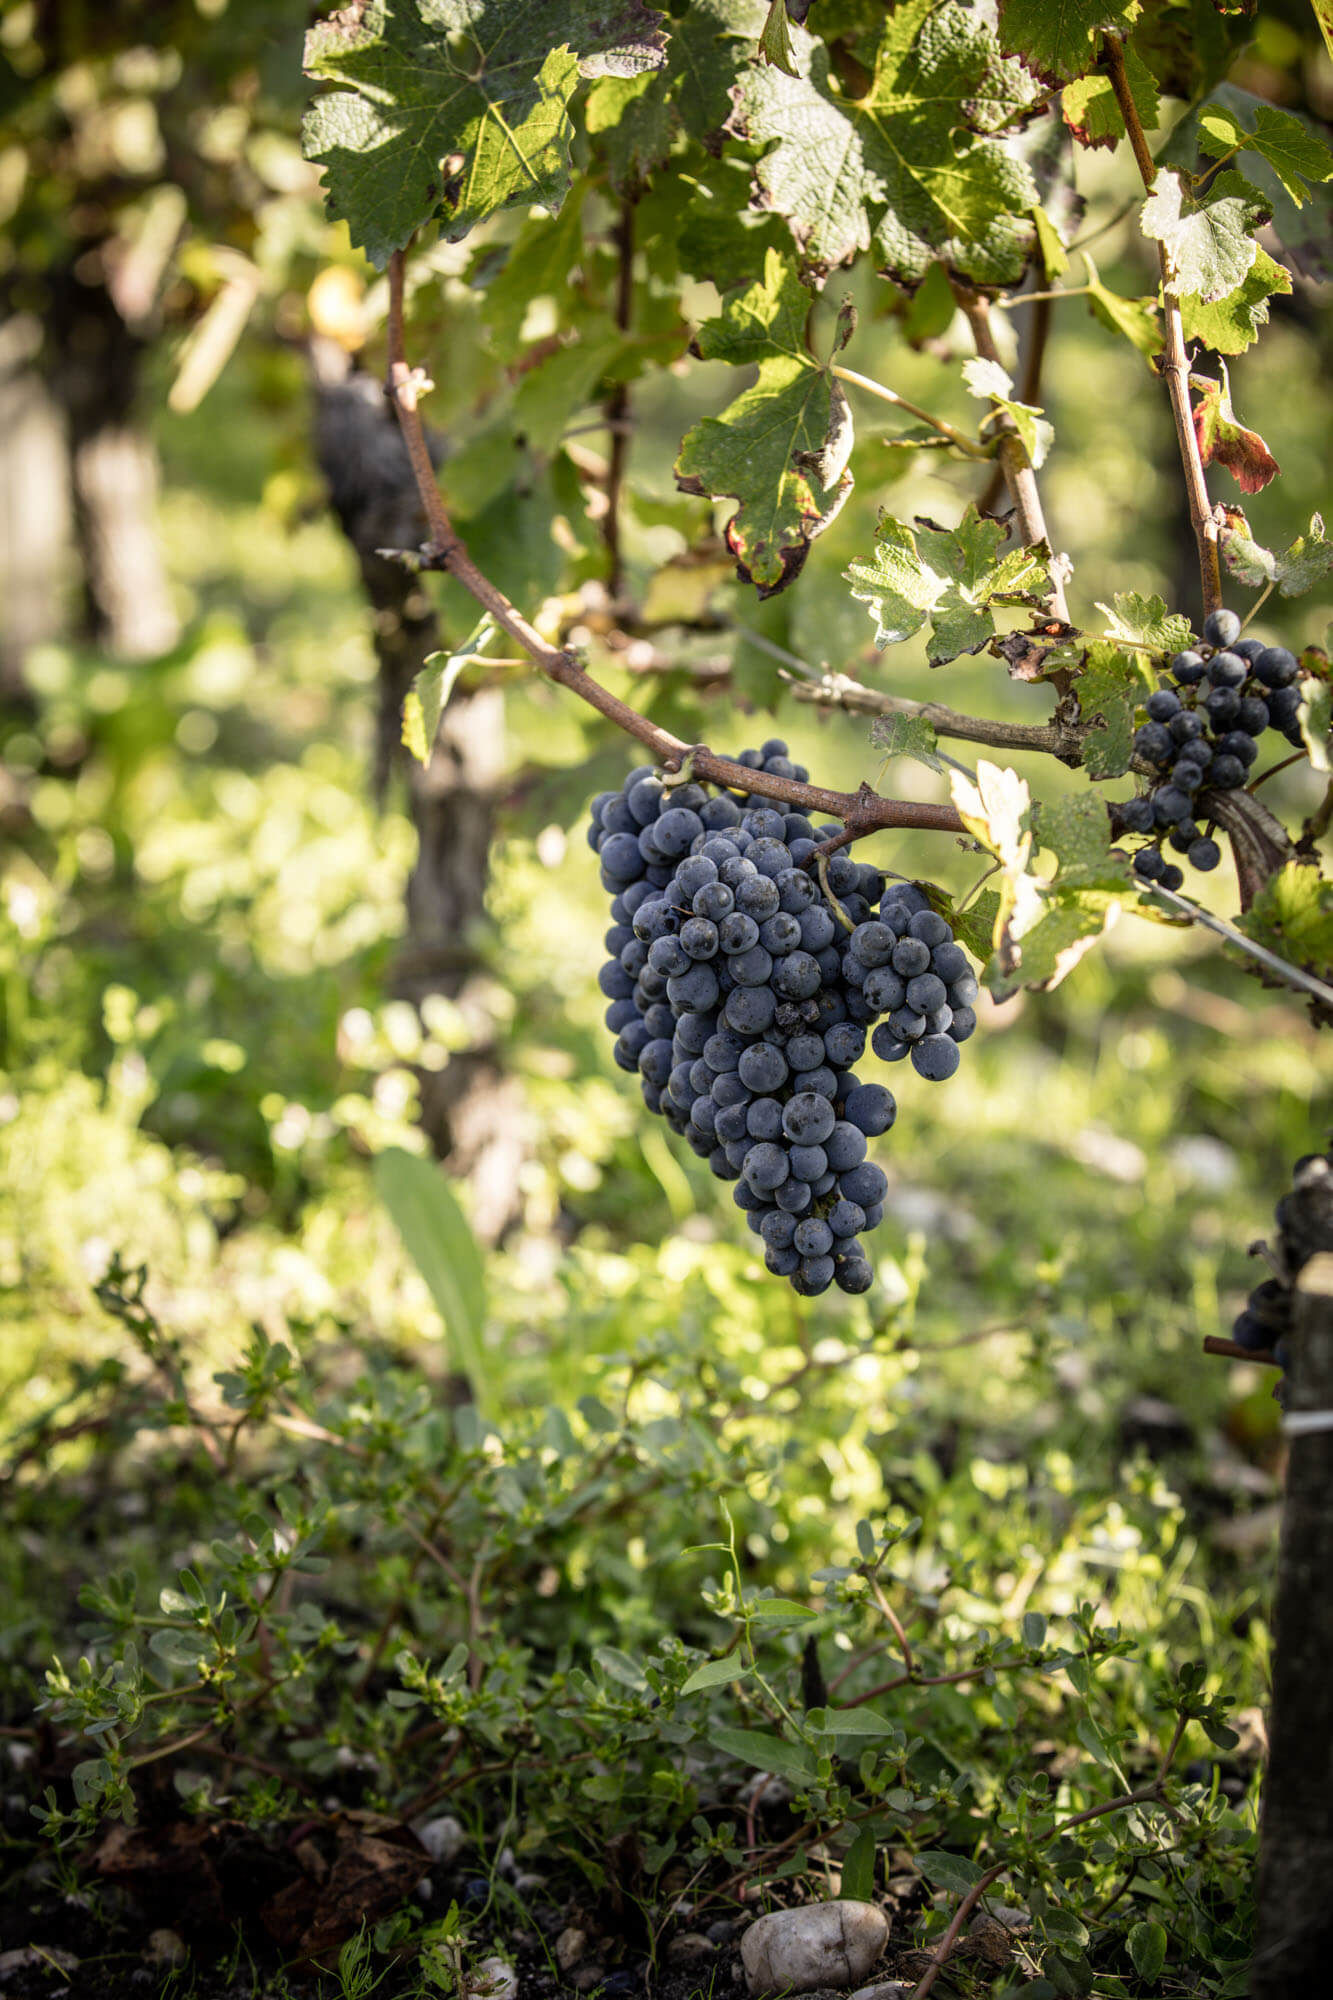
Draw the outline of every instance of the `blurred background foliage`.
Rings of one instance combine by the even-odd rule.
[[[231,1363],[251,1328],[441,1381],[450,1361],[432,1300],[375,1196],[368,1163],[388,1144],[422,1151],[421,1094],[482,1051],[511,1144],[502,1219],[485,1187],[491,1406],[515,1413],[612,1393],[629,1354],[678,1354],[661,1394],[675,1408],[689,1379],[715,1421],[710,1365],[755,1403],[813,1352],[829,1360],[753,1468],[746,1543],[755,1581],[797,1591],[858,1519],[906,1498],[927,1520],[916,1563],[966,1566],[973,1625],[1095,1604],[1161,1672],[1201,1655],[1212,1685],[1252,1711],[1263,1702],[1279,1446],[1277,1412],[1263,1370],[1203,1358],[1202,1336],[1225,1330],[1254,1277],[1245,1248],[1265,1227],[1292,1158],[1327,1141],[1327,1060],[1295,995],[1265,990],[1200,934],[1127,917],[1056,992],[989,1008],[956,1082],[911,1087],[881,1158],[892,1183],[873,1295],[805,1303],[765,1277],[740,1218],[697,1161],[654,1130],[611,1060],[595,978],[605,902],[581,831],[587,798],[625,769],[624,743],[556,690],[512,674],[461,703],[459,728],[484,733],[493,842],[467,923],[467,979],[415,980],[407,892],[422,816],[400,768],[377,799],[383,670],[355,550],[330,511],[313,436],[320,341],[379,368],[377,283],[325,221],[295,138],[305,7],[190,1],[148,47],[137,7],[6,10],[0,187],[9,232],[0,269],[10,575],[0,796],[0,1427],[13,1438],[125,1343],[91,1291],[115,1253],[149,1266],[151,1298],[201,1376]],[[953,518],[973,475],[937,459],[901,478],[872,406],[858,406],[857,489],[791,592],[760,607],[721,562],[667,566],[697,538],[700,505],[676,494],[669,467],[684,427],[726,395],[720,367],[695,362],[649,253],[639,290],[666,365],[634,388],[624,547],[628,596],[709,621],[612,652],[595,590],[579,601],[599,671],[687,738],[734,750],[778,732],[828,785],[878,777],[866,723],[794,704],[763,642],[964,709],[1038,720],[1040,698],[982,657],[931,675],[915,642],[874,663],[839,571],[868,545],[877,507]],[[486,257],[529,225],[515,216],[416,265],[411,338],[439,383],[428,407],[473,552],[528,607],[601,576],[596,406],[573,407],[547,450],[522,443],[522,379],[488,337]],[[1074,556],[1073,615],[1127,589],[1183,600],[1190,556],[1165,397],[1142,358],[1071,301],[1056,316],[1042,394],[1058,438],[1044,484],[1057,542]],[[1249,506],[1258,539],[1284,547],[1325,499],[1333,420],[1326,285],[1301,272],[1262,342],[1232,370],[1238,407],[1265,432],[1285,476]],[[61,310],[71,283],[130,337],[115,426],[133,439],[151,619],[98,600],[97,537],[72,435]],[[118,1515],[82,1525],[36,1510],[5,1556],[0,1716],[23,1718],[50,1649],[79,1649],[78,1583],[120,1556],[165,1573],[166,1550]],[[689,1616],[698,1574],[663,1557],[718,1525],[697,1491],[609,1561],[609,1524],[588,1525],[584,1634],[633,1646]],[[849,363],[962,418],[947,324],[906,346],[900,301],[859,271],[846,280],[862,311]],[[1096,153],[1078,163],[1102,277],[1130,297],[1153,284],[1124,159]],[[1311,21],[1298,7],[1266,9],[1246,64],[1264,94],[1326,116],[1333,86]],[[878,838],[875,859],[964,890],[977,859],[932,835]],[[1324,639],[1328,607],[1308,598],[1265,607],[1262,631],[1293,645]],[[1125,1675],[1123,1729],[1151,1735],[1149,1675]],[[79,1492],[94,1446],[62,1444],[43,1468]],[[1289,821],[1318,798],[1302,769],[1266,794]],[[1085,781],[1033,759],[1022,767],[1038,796]],[[197,1534],[184,1504],[158,1526],[177,1559]],[[473,618],[441,587],[440,631],[459,644]],[[932,796],[939,780],[902,762],[884,788]],[[701,282],[683,300],[694,324],[717,303]],[[616,218],[592,197],[583,227],[603,237]],[[464,1159],[454,1182],[465,1208],[478,1199]],[[517,463],[480,473],[507,437]]]

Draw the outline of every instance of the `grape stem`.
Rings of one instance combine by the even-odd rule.
[[[420,567],[450,573],[519,645],[548,679],[570,691],[652,752],[656,761],[670,774],[693,747],[650,721],[595,681],[569,652],[549,644],[494,584],[479,571],[452,525],[434,476],[417,402],[424,378],[406,362],[404,326],[404,252],[396,251],[390,260],[387,392],[394,405],[427,522],[428,541],[420,556]],[[777,799],[803,810],[823,813],[840,820],[853,839],[882,829],[903,828],[963,833],[963,821],[952,806],[884,798],[863,784],[856,793],[842,793],[764,772],[696,747],[692,766],[696,777],[730,789]]]
[[[1252,1350],[1241,1346],[1235,1341],[1216,1336],[1207,1336],[1202,1340],[1203,1351],[1207,1354],[1268,1366],[1281,1367],[1276,1358],[1269,1350]]]
[[[907,716],[924,720],[940,735],[1011,750],[1038,752],[1054,756],[1072,767],[1081,764],[1084,741],[1097,723],[1066,723],[1058,719],[1046,724],[1025,724],[968,716],[935,702],[922,702],[867,686],[843,674],[827,673],[815,681],[790,683],[797,702],[866,714]]]
[[[1163,354],[1159,365],[1168,389],[1185,480],[1191,523],[1198,552],[1205,619],[1222,604],[1218,522],[1209,497],[1189,395],[1189,371],[1179,299],[1175,289],[1176,273],[1164,244],[1158,241],[1165,337]],[[1104,38],[1105,66],[1145,190],[1151,193],[1157,173],[1128,80],[1122,42],[1109,33]]]

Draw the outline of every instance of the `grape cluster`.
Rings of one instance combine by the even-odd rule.
[[[1120,810],[1125,831],[1153,836],[1134,856],[1135,873],[1168,889],[1180,889],[1183,871],[1163,855],[1162,840],[1200,871],[1214,870],[1222,855],[1218,844],[1196,819],[1196,800],[1201,793],[1241,788],[1258,753],[1258,738],[1271,727],[1299,746],[1300,665],[1290,650],[1239,637],[1241,623],[1233,611],[1217,610],[1204,622],[1204,651],[1183,650],[1169,661],[1164,682],[1146,701],[1148,719],[1134,735],[1134,749],[1156,774],[1151,790],[1126,802]]]
[[[1276,1245],[1254,1246],[1267,1250],[1274,1273],[1253,1289],[1244,1308],[1234,1323],[1232,1337],[1238,1345],[1252,1352],[1271,1352],[1284,1370],[1290,1363],[1289,1342],[1294,1312],[1294,1287],[1301,1271],[1316,1251],[1333,1251],[1333,1152],[1309,1154],[1295,1162],[1291,1189],[1278,1201],[1275,1214],[1279,1232]]]
[[[873,1278],[859,1235],[880,1221],[888,1182],[867,1156],[867,1140],[889,1131],[897,1114],[893,1094],[852,1074],[875,1021],[871,1047],[885,1061],[909,1057],[923,1078],[943,1081],[959,1067],[959,1045],[974,1032],[977,980],[951,930],[917,886],[893,882],[844,851],[818,856],[820,840],[836,832],[762,798],[661,779],[640,766],[619,790],[593,799],[589,837],[613,900],[601,979],[618,1065],[641,1076],[644,1101],[736,1190],[734,1199],[764,1243],[767,1268],[809,1297],[836,1283],[849,1294],[867,1291]],[[749,768],[805,782],[808,776],[776,738],[735,760]]]

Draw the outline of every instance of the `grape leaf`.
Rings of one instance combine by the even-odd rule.
[[[812,299],[792,266],[771,249],[766,252],[763,278],[725,296],[722,315],[701,327],[695,345],[703,358],[758,363],[759,379],[716,418],[704,418],[686,434],[674,469],[681,491],[712,497],[732,495],[741,502],[726,528],[726,539],[742,580],[754,582],[765,597],[784,589],[801,572],[812,542],[837,514],[853,484],[847,464],[852,442],[851,416],[840,387],[806,347],[805,328]]]
[[[482,287],[476,275],[472,283],[479,288],[481,316],[489,331],[491,351],[501,360],[511,360],[521,351],[521,330],[533,301],[548,296],[561,303],[569,300],[571,273],[577,268],[583,244],[582,213],[585,185],[576,186],[555,216],[538,213],[526,219],[499,272]],[[487,254],[494,256],[494,245]]]
[[[1080,144],[1089,148],[1112,147],[1125,137],[1125,125],[1109,78],[1104,72],[1094,71],[1068,84],[1061,95],[1062,118]],[[1161,117],[1156,79],[1132,46],[1124,50],[1126,76],[1134,104],[1144,130],[1155,130]]]
[[[983,962],[991,955],[1002,902],[997,891],[983,888],[963,910],[952,907],[939,910],[950,924],[958,940],[979,960]]]
[[[1083,252],[1090,313],[1109,329],[1120,334],[1149,359],[1162,348],[1163,338],[1157,320],[1157,301],[1153,299],[1129,300],[1115,293],[1101,283],[1097,268],[1089,253]]]
[[[306,115],[303,138],[306,156],[323,166],[328,213],[347,222],[352,238],[380,268],[427,222],[439,220],[449,240],[459,240],[491,213],[520,200],[556,209],[569,188],[570,99],[583,75],[632,75],[664,60],[662,16],[638,0],[565,0],[558,17],[559,42],[553,45],[552,9],[539,0],[359,0],[309,30],[303,58],[307,74],[338,86],[316,100]]]
[[[1215,157],[1238,150],[1257,152],[1277,174],[1291,200],[1299,207],[1311,198],[1306,181],[1323,182],[1333,177],[1333,154],[1320,138],[1293,116],[1265,103],[1256,105],[1254,130],[1248,130],[1236,111],[1223,103],[1206,105],[1199,116],[1199,142],[1201,150]]]
[[[1038,991],[1051,991],[1063,981],[1118,916],[1120,905],[1115,895],[1086,890],[1067,899],[1045,903],[1040,916],[1019,935],[1011,928],[1003,934],[994,958],[985,971],[986,984],[998,1003],[1022,987]]]
[[[1043,275],[1049,284],[1068,270],[1069,262],[1064,242],[1055,224],[1040,204],[1032,211]]]
[[[1322,515],[1314,513],[1307,534],[1299,536],[1283,555],[1278,555],[1257,544],[1248,534],[1232,530],[1222,538],[1222,552],[1230,573],[1245,586],[1256,589],[1275,583],[1281,595],[1289,598],[1305,594],[1333,568],[1333,543],[1326,542]]]
[[[1246,493],[1260,492],[1282,469],[1260,434],[1241,424],[1234,414],[1225,362],[1219,361],[1221,380],[1190,374],[1190,386],[1201,394],[1192,411],[1203,466],[1215,461],[1231,472]]]
[[[585,120],[589,134],[603,142],[597,150],[605,161],[611,185],[621,194],[639,190],[668,157],[675,127],[670,106],[661,88],[660,72],[644,71],[633,77],[609,77],[599,80],[588,93]]]
[[[673,20],[666,64],[659,83],[690,134],[700,139],[710,151],[720,151],[720,134],[733,107],[732,93],[742,58],[763,32],[767,12],[764,0],[693,0],[681,19]]]
[[[1039,469],[1044,462],[1054,437],[1054,430],[1039,408],[1014,399],[1012,379],[998,362],[977,356],[965,361],[962,372],[970,393],[982,399],[989,399],[996,408],[1008,414],[1034,468]]]
[[[1326,680],[1310,679],[1305,684],[1299,716],[1300,730],[1313,768],[1326,776],[1330,770],[1330,731],[1333,726],[1333,691]]]
[[[1049,84],[1084,74],[1098,58],[1098,37],[1102,30],[1122,30],[1132,24],[1141,12],[1141,0],[999,0],[999,36],[1004,53],[1017,56],[1036,75]]]
[[[1259,151],[1247,148],[1236,156],[1236,165],[1272,208],[1272,230],[1284,260],[1298,270],[1318,279],[1333,276],[1333,204],[1326,181],[1304,189],[1301,202],[1293,199],[1281,175]],[[1204,115],[1215,108],[1235,116],[1238,129],[1247,133],[1257,122],[1260,110],[1269,110],[1257,96],[1231,83],[1219,83],[1210,91],[1207,104],[1181,118],[1159,156],[1164,164],[1192,170],[1203,140],[1199,124]],[[1307,116],[1286,112],[1297,128],[1321,149],[1324,141],[1315,122]]]
[[[761,61],[779,68],[789,75],[798,75],[790,34],[788,15],[785,0],[771,0],[768,15],[759,39],[758,54]]]
[[[1104,803],[1089,791],[1039,804],[1035,812],[1035,830],[1038,844],[1055,854],[1058,869],[1054,880],[1059,889],[1129,887],[1128,862],[1111,854],[1110,822]]]
[[[1234,171],[1221,174],[1210,186],[1203,202],[1195,203],[1187,197],[1179,175],[1161,170],[1141,211],[1142,233],[1163,243],[1171,271],[1167,289],[1175,295],[1196,294],[1206,303],[1225,297],[1240,285],[1254,263],[1258,247],[1251,232],[1271,217],[1271,209],[1260,193]]]
[[[1145,597],[1138,593],[1131,592],[1115,595],[1111,606],[1099,602],[1097,606],[1108,618],[1107,637],[1126,647],[1154,655],[1171,654],[1189,645],[1192,636],[1188,621],[1180,614],[1168,614],[1163,599],[1156,595]]]
[[[1317,864],[1289,863],[1266,880],[1247,910],[1235,920],[1245,933],[1286,960],[1326,976],[1333,965],[1333,884],[1321,878]]]
[[[1197,341],[1219,354],[1234,355],[1244,351],[1258,338],[1259,329],[1269,321],[1268,299],[1277,293],[1290,294],[1293,282],[1287,270],[1259,246],[1252,268],[1238,289],[1211,304],[1194,295],[1183,295],[1180,304],[1185,341]]]
[[[728,130],[765,148],[755,172],[765,205],[785,216],[804,255],[820,269],[835,266],[872,247],[879,268],[908,282],[921,279],[935,257],[981,282],[1002,282],[1020,275],[1031,240],[1030,212],[1039,197],[1028,166],[1000,142],[961,129],[961,108],[997,64],[997,47],[985,24],[955,0],[906,0],[885,18],[871,60],[871,81],[856,97],[844,93],[831,72],[827,47],[802,29],[792,33],[797,76],[756,65],[742,73]]]
[[[875,718],[871,728],[871,740],[888,758],[903,755],[910,756],[936,772],[944,772],[946,766],[937,749],[937,737],[934,727],[922,715],[890,714]]]
[[[424,766],[429,764],[441,716],[461,672],[479,653],[494,630],[488,614],[483,618],[458,649],[451,653],[436,652],[428,656],[421,671],[415,676],[404,700],[401,734],[404,747]]]
[[[1084,765],[1092,779],[1120,776],[1130,767],[1134,709],[1146,692],[1144,676],[1136,658],[1110,643],[1095,640],[1088,648],[1086,664],[1077,684],[1080,713],[1085,720],[1100,718],[1104,727],[1091,733],[1083,742]]]
[[[1001,554],[1002,524],[982,519],[970,504],[955,531],[919,518],[914,528],[882,514],[870,558],[850,565],[844,573],[854,597],[868,605],[876,621],[876,646],[882,648],[913,636],[930,619],[933,635],[926,654],[932,667],[983,648],[996,631],[990,605],[999,598],[1037,603],[1047,582],[1047,551],[1023,546]]]

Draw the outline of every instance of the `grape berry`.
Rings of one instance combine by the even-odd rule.
[[[1183,871],[1163,853],[1162,841],[1204,873],[1218,867],[1221,848],[1196,817],[1196,802],[1210,792],[1241,788],[1258,753],[1258,739],[1271,727],[1299,747],[1300,664],[1289,650],[1238,637],[1241,623],[1233,611],[1217,610],[1204,623],[1204,651],[1182,650],[1169,661],[1162,684],[1146,701],[1147,718],[1133,737],[1135,751],[1156,773],[1151,790],[1124,803],[1120,815],[1126,832],[1152,836],[1134,855],[1134,871],[1146,881],[1174,890],[1183,885]]]
[[[908,1058],[920,1076],[936,1082],[952,1076],[975,1025],[976,978],[950,927],[918,886],[895,882],[841,850],[818,858],[819,841],[837,832],[761,797],[661,779],[642,766],[592,802],[589,838],[612,898],[607,961],[599,974],[618,1065],[641,1078],[644,1100],[721,1178],[736,1183],[735,1201],[764,1245],[766,1267],[808,1297],[836,1284],[849,1294],[867,1291],[873,1276],[859,1236],[881,1221],[887,1178],[867,1157],[867,1141],[890,1130],[897,1108],[890,1091],[853,1074],[875,1022],[871,1047],[886,1062]],[[779,740],[736,760],[772,775],[808,780]]]

